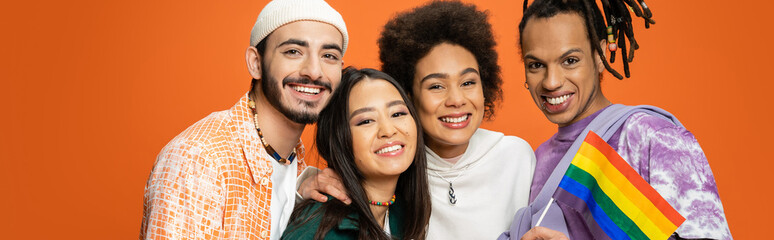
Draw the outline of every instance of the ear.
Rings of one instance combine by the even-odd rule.
[[[598,54],[595,54],[595,62],[597,66],[598,73],[603,73],[601,72],[605,71],[604,60],[602,60]],[[607,41],[604,39],[599,42],[601,51],[602,49],[602,54],[606,55],[605,56],[605,59],[608,59],[609,56],[607,54]]]
[[[260,80],[262,76],[261,61],[262,60],[255,47],[252,46],[247,48],[245,58],[246,58],[246,62],[248,69],[248,71],[253,78],[255,79],[259,79]]]

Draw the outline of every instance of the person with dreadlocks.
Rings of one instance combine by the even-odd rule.
[[[640,47],[634,37],[631,10],[636,17],[643,18],[647,27],[654,23],[650,9],[642,0],[601,0],[601,10],[595,0],[537,0],[526,9],[519,25],[520,43],[526,78],[525,85],[537,106],[552,123],[558,125],[558,132],[536,149],[537,162],[530,195],[530,205],[517,213],[509,231],[504,233],[500,238],[547,239],[568,237],[572,239],[611,239],[598,225],[585,223],[583,215],[564,203],[549,203],[551,198],[585,136],[590,130],[599,135],[646,181],[673,207],[686,219],[672,235],[671,239],[731,239],[723,208],[712,172],[706,157],[696,139],[672,114],[653,106],[628,106],[611,103],[602,92],[600,82],[605,69],[619,79],[624,78],[608,64],[605,49],[610,51],[610,63],[614,62],[615,53],[620,49],[626,77],[630,76],[628,64],[633,60],[633,52]],[[534,227],[546,208],[545,215],[539,227]]]

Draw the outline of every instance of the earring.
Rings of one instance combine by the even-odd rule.
[[[524,87],[527,89],[529,89],[529,87],[526,81],[524,83]]]
[[[607,28],[608,40],[608,48],[611,52],[615,52],[616,51],[618,47],[615,40],[613,33],[613,29],[612,26],[608,26]]]

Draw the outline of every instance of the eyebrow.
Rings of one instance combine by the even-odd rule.
[[[448,74],[442,73],[431,73],[433,74],[429,74],[420,80],[420,84],[421,83],[428,79],[435,78],[440,78],[444,79],[449,77]]]
[[[366,112],[375,111],[375,109],[371,107],[363,107],[365,108],[360,108],[352,112],[352,113],[349,118],[350,119],[354,118],[357,115]]]
[[[575,49],[571,49],[562,54],[559,58],[560,59],[564,58],[569,55],[576,52],[583,52],[578,48],[573,48]],[[530,59],[538,61],[544,61],[530,54],[528,54],[523,58],[528,59]]]
[[[326,49],[324,50],[330,49],[339,50],[337,51],[342,52],[342,47],[341,49],[340,45],[336,44],[324,44],[322,47],[322,49]]]
[[[420,80],[420,83],[428,79],[435,78],[448,78],[449,76],[448,74],[442,73],[431,73],[433,74],[429,74]],[[480,74],[477,69],[471,68],[466,68],[459,73],[460,76],[470,73],[475,73],[480,75]]]
[[[564,58],[569,55],[576,52],[583,52],[578,48],[573,48],[575,49],[571,49],[567,51],[559,57],[561,58],[559,59]]]
[[[371,107],[363,107],[365,108],[360,108],[352,112],[351,116],[348,118],[350,119],[359,114],[366,112],[375,111],[375,108]],[[386,105],[388,108],[396,105],[406,105],[406,103],[402,100],[395,100],[386,104]]]
[[[298,45],[304,47],[308,47],[308,42],[306,41],[295,39],[293,39],[291,38],[279,44],[277,47],[280,47],[284,45]]]
[[[542,60],[530,54],[526,54],[528,55],[524,56],[524,59],[529,59],[537,61],[542,61]]]
[[[475,73],[480,75],[480,74],[476,69],[472,68],[466,68],[465,70],[461,71],[459,75],[464,75],[468,73]]]
[[[291,38],[279,44],[277,47],[280,47],[284,45],[298,45],[302,47],[308,47],[309,45],[307,41],[297,39],[293,39]],[[342,53],[342,48],[337,44],[324,44],[321,49],[332,49],[337,50]]]
[[[391,107],[397,105],[406,105],[406,103],[402,100],[396,100],[389,102],[387,105],[387,107]]]

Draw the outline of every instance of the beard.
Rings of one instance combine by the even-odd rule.
[[[281,102],[283,87],[290,83],[313,85],[324,87],[326,89],[330,90],[331,88],[330,84],[318,81],[313,81],[307,78],[295,78],[287,77],[282,80],[282,85],[277,84],[278,81],[269,74],[268,69],[263,67],[262,78],[260,81],[262,92],[270,104],[287,118],[294,122],[302,124],[311,124],[317,122],[319,112],[313,110],[318,106],[319,102],[313,102],[298,100],[298,105],[301,105],[300,109],[295,109]]]

